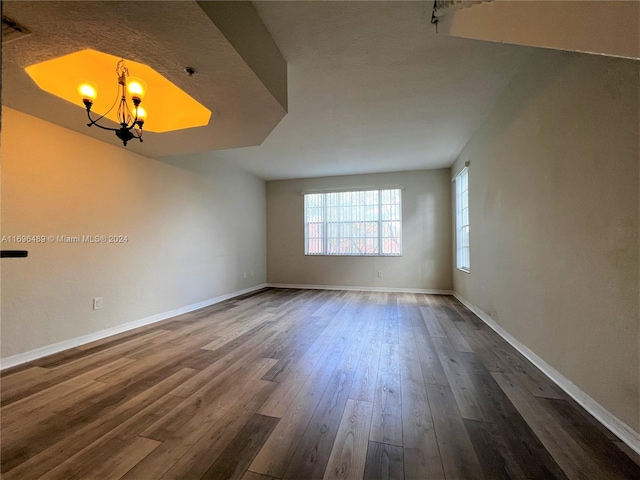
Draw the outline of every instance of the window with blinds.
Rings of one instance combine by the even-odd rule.
[[[456,220],[457,268],[466,272],[470,272],[469,214],[468,191],[468,169],[466,166],[457,176],[455,180],[456,192]]]
[[[395,256],[402,255],[401,189],[377,190],[314,193],[304,194],[305,218],[305,255]]]

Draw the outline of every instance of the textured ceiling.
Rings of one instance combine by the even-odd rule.
[[[144,133],[144,143],[130,141],[128,149],[152,157],[260,144],[287,112],[198,4],[192,1],[60,2],[3,1],[3,14],[31,30],[31,34],[3,45],[2,72],[3,104],[116,145],[122,145],[113,133],[86,128],[86,115],[79,99],[77,106],[40,90],[24,71],[27,66],[88,48],[147,64],[213,112],[208,126],[164,133]],[[188,66],[194,67],[197,73],[191,78],[183,70]],[[117,83],[114,63],[113,94],[115,98]],[[108,87],[100,86],[101,93],[108,91]]]
[[[19,67],[76,49],[91,47],[147,63],[211,109],[215,123],[203,133],[180,138],[164,134],[148,135],[140,153],[158,157],[173,155],[168,161],[186,166],[220,159],[234,163],[266,180],[448,167],[476,130],[499,95],[529,54],[529,48],[438,36],[430,22],[432,1],[388,2],[253,2],[256,10],[288,64],[288,114],[280,121],[284,111],[195,2],[71,2],[71,14],[58,7],[61,2],[4,3],[5,16],[22,11],[15,19],[35,32],[4,47],[4,102],[10,106],[83,132],[83,119],[73,105],[60,105],[24,84],[18,73]],[[199,67],[199,73],[191,79],[180,72],[187,63]],[[131,35],[123,37],[112,29],[121,19]],[[245,94],[240,100],[234,94],[240,86]],[[260,146],[233,148],[239,144]],[[16,96],[29,105],[18,104]],[[246,142],[261,137],[266,140]]]
[[[430,24],[432,2],[253,2],[256,9],[288,63],[289,110],[287,115],[260,146],[215,152],[189,157],[184,163],[201,163],[213,158],[231,161],[267,180],[448,167],[481,123],[500,93],[532,51],[528,48],[440,36],[436,36],[434,26]]]

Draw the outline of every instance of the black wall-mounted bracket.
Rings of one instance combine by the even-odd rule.
[[[28,256],[28,251],[24,250],[1,250],[0,253],[0,258],[23,258]]]

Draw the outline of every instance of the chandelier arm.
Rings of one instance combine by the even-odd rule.
[[[140,128],[133,128],[138,124],[134,123],[131,128],[133,129],[132,132],[135,138],[139,139],[141,143],[143,141],[142,138],[143,131],[141,126],[137,126]]]
[[[132,132],[136,137],[137,138],[141,138],[142,136],[142,130],[138,128],[133,128],[138,126],[134,123],[130,129],[132,130]]]
[[[90,112],[91,111],[87,110],[88,116],[90,120],[92,125],[95,125],[108,130],[115,130],[115,129],[104,127],[102,127],[96,123],[98,122],[104,118],[115,106],[118,101],[118,97],[116,95],[116,99],[112,105],[105,113],[100,116],[95,120],[91,119]]]
[[[90,122],[87,126],[91,126],[95,125],[97,127],[101,129],[112,131],[118,131],[119,129],[109,127],[105,127],[97,123],[100,119],[104,117],[104,115],[95,120],[92,119],[90,114],[90,110],[87,110],[87,115]]]
[[[135,128],[136,130],[137,131],[142,131],[142,129],[140,128],[136,128],[138,125],[138,124],[137,115],[134,121],[130,126],[126,126],[127,129],[130,130]]]

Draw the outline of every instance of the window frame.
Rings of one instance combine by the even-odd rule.
[[[470,273],[470,233],[469,198],[469,183],[468,166],[465,166],[455,177],[456,226],[456,268],[461,271],[466,273]],[[466,223],[465,220],[465,209],[466,211]]]
[[[316,257],[324,256],[335,257],[343,256],[350,257],[402,257],[402,187],[366,187],[341,190],[337,190],[302,192],[303,198],[304,220],[304,255]],[[359,193],[364,194],[374,192],[378,195],[376,204],[377,210],[377,218],[370,220],[329,221],[329,216],[326,211],[330,208],[346,208],[355,204],[349,203],[327,206],[328,195],[337,195],[347,193]],[[376,239],[377,253],[329,253],[329,240],[334,238],[341,239]],[[329,237],[329,231],[330,223],[340,224],[373,223],[377,223],[376,237],[347,236]],[[391,203],[387,205],[398,206],[398,219],[384,219],[383,212],[383,191],[397,191],[397,203]],[[310,226],[309,212],[310,208],[322,208],[321,220],[320,225],[321,235],[314,237],[310,237]],[[399,231],[397,236],[389,237],[383,236],[383,222],[399,222]],[[386,238],[398,239],[399,253],[383,253],[383,243]],[[309,207],[307,202],[310,195],[322,195],[321,207]],[[321,240],[321,253],[310,253],[310,240]],[[361,206],[372,206],[372,204],[366,204]]]

